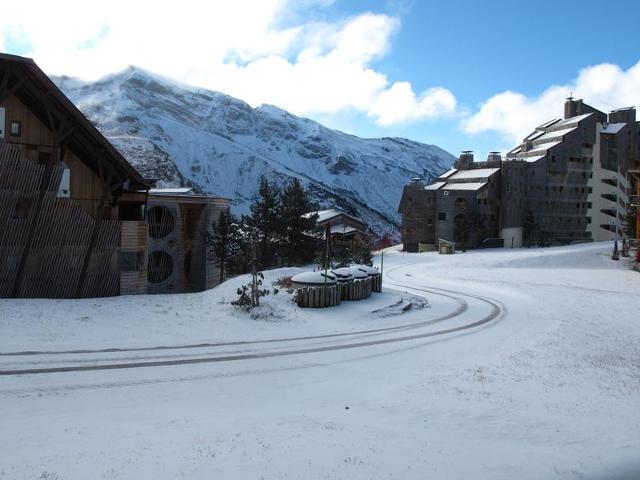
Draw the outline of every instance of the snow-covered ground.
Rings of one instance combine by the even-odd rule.
[[[185,349],[0,356],[0,371],[154,362],[180,363],[147,367],[0,376],[0,479],[94,479],[251,478],[442,479],[640,478],[640,274],[608,258],[609,243],[545,249],[480,251],[454,255],[385,253],[385,291],[366,302],[350,302],[329,310],[299,310],[283,292],[266,300],[261,318],[250,318],[227,305],[241,279],[235,279],[210,292],[189,295],[129,297],[75,301],[0,301],[0,352],[85,350],[211,344]],[[395,302],[416,302],[414,295],[425,296],[431,306],[400,314]],[[280,270],[267,274],[268,283],[295,270]],[[213,361],[186,363],[179,362],[209,358]]]

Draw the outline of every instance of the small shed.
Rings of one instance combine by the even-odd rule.
[[[439,248],[438,250],[440,254],[455,254],[455,242],[452,242],[445,239],[439,239]]]

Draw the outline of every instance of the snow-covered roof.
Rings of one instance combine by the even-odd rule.
[[[291,281],[295,283],[306,284],[335,284],[336,282],[335,276],[329,272],[325,275],[325,272],[306,272],[300,273],[292,277]]]
[[[379,275],[380,271],[376,268],[366,265],[354,265],[350,268],[355,268],[362,271],[367,274],[370,275]]]
[[[193,189],[188,187],[176,187],[172,188],[154,188],[149,190],[149,195],[193,195],[194,193]]]
[[[425,190],[437,190],[446,184],[446,182],[437,182],[435,183],[434,183],[425,187],[424,186]]]
[[[466,183],[450,183],[443,187],[442,190],[478,190],[488,184],[485,182],[468,182]]]
[[[578,127],[570,127],[564,129],[552,131],[547,132],[535,139],[534,143],[536,144],[547,143],[552,141],[557,138],[561,138],[565,135],[576,130]]]
[[[509,158],[509,160],[520,161],[524,161],[532,163],[537,161],[545,157],[545,155],[539,155],[535,156],[525,157],[521,156],[513,157]]]
[[[537,127],[537,130],[540,129],[544,130],[545,129],[549,127],[553,124],[560,121],[560,119],[559,119],[555,118],[557,119],[553,119]]]
[[[611,124],[608,124],[602,129],[602,133],[609,134],[617,134],[620,130],[626,126],[626,123],[609,123]]]
[[[479,169],[461,170],[450,176],[448,180],[469,179],[484,179],[489,177],[500,170],[499,168],[483,168]]]
[[[331,270],[331,273],[340,281],[352,280],[354,277],[353,273],[350,268],[346,267],[341,267],[343,268],[338,268]]]
[[[339,224],[337,225],[331,225],[330,230],[331,234],[348,234],[353,233],[359,231],[355,228],[343,224]]]
[[[457,170],[456,168],[452,168],[437,177],[439,179],[443,179],[447,178],[456,172]]]
[[[554,142],[544,143],[539,145],[535,145],[533,149],[532,149],[527,152],[523,152],[521,153],[534,154],[539,154],[546,153],[546,151],[562,143],[561,141],[558,141]]]
[[[556,124],[555,123],[554,128],[558,127],[565,126],[576,123],[576,124],[581,121],[594,114],[593,112],[589,113],[588,113],[573,117],[568,118],[560,121]]]
[[[369,274],[360,269],[356,267],[349,267],[348,270],[352,273],[353,277],[357,279],[360,278],[367,278]]]
[[[318,211],[310,212],[303,214],[303,217],[307,218],[311,217],[316,214],[318,215],[317,222],[322,222],[340,215],[344,213],[336,209],[327,209]]]
[[[539,137],[545,133],[546,132],[542,131],[537,130],[533,132],[529,135],[530,136],[525,137],[525,140],[531,141]]]

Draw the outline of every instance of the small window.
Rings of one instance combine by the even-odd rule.
[[[119,271],[140,271],[144,270],[144,258],[145,260],[144,252],[120,252],[118,260]]]
[[[15,207],[13,218],[16,219],[24,219],[28,218],[33,202],[33,198],[18,198]]]
[[[449,191],[445,190],[444,189],[443,194],[444,196],[448,196],[449,195]]]
[[[427,225],[431,226],[432,224],[432,218],[428,218],[427,221]]]
[[[12,121],[10,127],[10,136],[15,137],[20,137],[21,135],[21,122],[19,121]]]
[[[444,212],[439,212],[438,215],[438,220],[441,221],[446,221],[446,213]]]

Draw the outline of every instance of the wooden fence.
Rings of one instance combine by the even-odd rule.
[[[323,308],[337,305],[341,302],[340,289],[338,285],[324,286],[312,287],[306,287],[300,288],[295,291],[295,297],[297,305],[302,308]]]
[[[295,300],[298,306],[302,308],[323,308],[338,305],[342,301],[356,301],[369,298],[372,292],[381,292],[381,276],[375,276],[362,280],[356,280],[329,286],[303,287],[295,290]]]

